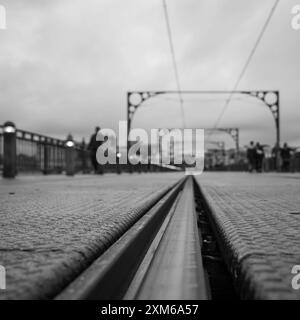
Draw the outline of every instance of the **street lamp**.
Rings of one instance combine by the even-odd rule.
[[[75,144],[73,140],[73,138],[71,134],[69,134],[66,141],[65,146],[66,146],[65,150],[66,160],[66,175],[69,176],[73,176],[75,172]]]
[[[3,132],[6,133],[15,133],[16,131],[16,130],[15,126],[13,122],[8,121],[4,123],[4,125]]]
[[[8,121],[4,123],[3,130],[3,177],[6,178],[14,178],[17,172],[17,165],[16,144],[16,128],[14,123],[10,121]]]

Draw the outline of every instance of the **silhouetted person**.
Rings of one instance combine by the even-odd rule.
[[[290,170],[291,153],[291,149],[289,148],[287,143],[284,143],[284,145],[282,149],[281,149],[282,167],[282,171],[287,172],[291,171]]]
[[[103,173],[103,169],[101,165],[98,164],[96,157],[96,153],[98,148],[103,142],[101,141],[97,141],[97,134],[100,129],[101,128],[97,126],[95,129],[95,133],[91,136],[88,148],[90,151],[90,156],[91,162],[93,166],[95,173],[99,173],[101,174]]]
[[[248,148],[247,149],[248,168],[249,172],[253,172],[253,169],[254,171],[256,164],[255,166],[256,149],[253,141],[251,141]]]
[[[280,148],[277,143],[276,143],[272,149],[271,153],[272,165],[273,169],[278,169],[277,166],[278,168],[277,159],[278,151],[281,152]]]
[[[82,141],[79,155],[80,157],[82,167],[82,171],[83,173],[87,173],[88,171],[87,160],[86,145],[85,140],[83,137]]]
[[[255,153],[256,171],[258,172],[262,172],[263,161],[264,157],[264,152],[263,148],[258,141],[256,144]]]

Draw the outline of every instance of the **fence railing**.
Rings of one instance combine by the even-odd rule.
[[[13,151],[8,161],[15,162],[15,173],[42,173],[46,174],[55,173],[62,173],[66,171],[68,165],[66,156],[68,149],[67,143],[68,139],[64,140],[28,131],[15,128],[10,134],[13,135],[13,142],[11,146],[9,146],[9,152]],[[80,172],[87,173],[91,171],[90,154],[85,143],[81,143],[74,141],[72,146],[73,152],[72,156],[74,164],[73,172],[75,173]],[[4,144],[5,126],[0,124],[0,170],[3,171],[4,167]]]
[[[17,167],[17,172],[32,172],[39,171],[45,173],[49,173],[53,172],[60,173],[64,170],[65,166],[65,141],[22,130],[16,129],[16,145]]]
[[[19,173],[42,173],[46,174],[55,173],[66,173],[70,175],[80,172],[83,173],[88,173],[93,171],[92,165],[90,159],[90,153],[84,141],[81,143],[74,141],[70,135],[64,140],[15,128],[13,123],[7,121],[6,126],[0,125],[0,169],[5,177],[5,162],[9,172],[7,177],[12,177]],[[108,172],[113,172],[120,173],[124,171],[133,172],[166,171],[172,169],[156,165],[145,165],[141,164],[133,166],[125,164],[118,164],[112,165],[109,164],[101,166],[101,173]],[[229,165],[216,166],[211,168],[205,168],[209,170],[230,171],[247,171],[248,167],[247,162],[240,161]],[[295,150],[290,160],[289,172],[300,172],[300,150]],[[275,160],[272,158],[265,158],[263,164],[263,171],[267,172],[276,170]],[[9,153],[9,157],[5,156],[5,151]],[[8,140],[3,137],[8,134]],[[69,142],[72,142],[70,147]]]
[[[17,172],[43,172],[44,174],[55,173],[62,173],[66,168],[66,144],[67,140],[58,139],[39,134],[17,129],[16,132],[16,142],[17,164]],[[92,170],[89,160],[89,151],[85,143],[74,142],[75,172],[81,172],[86,173]]]
[[[79,172],[84,173],[93,172],[90,153],[87,146],[84,141],[80,143],[73,140],[70,134],[66,140],[59,139],[36,133],[15,128],[13,123],[8,122],[4,125],[0,125],[0,169],[5,177],[13,177],[18,173],[42,173],[46,174],[57,173],[65,173],[72,175]],[[113,172],[120,173],[125,171],[130,172],[169,171],[172,169],[156,165],[139,165],[135,166],[120,164],[111,165],[107,164],[102,166],[100,172]],[[4,135],[9,135],[5,143]],[[8,173],[5,173],[5,160],[7,169]],[[5,156],[5,151],[9,153],[9,157]]]
[[[239,162],[231,164],[226,165],[222,164],[209,167],[206,168],[207,171],[248,171],[248,165],[247,161],[242,161],[244,162]],[[288,169],[284,171],[282,168],[282,160],[280,157],[280,168],[279,172],[292,172],[290,173],[296,172],[300,172],[300,151],[294,151],[291,156],[290,160],[289,167]],[[262,167],[262,171],[265,172],[271,172],[278,171],[276,168],[276,162],[277,162],[276,158],[272,157],[268,157],[263,160]]]

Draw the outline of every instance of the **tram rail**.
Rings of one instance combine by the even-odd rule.
[[[140,299],[155,300],[165,300],[169,299],[188,300],[227,299],[231,297],[236,298],[230,282],[230,276],[224,277],[226,267],[218,253],[216,241],[212,233],[213,228],[206,225],[212,222],[206,216],[205,208],[202,204],[201,195],[196,180],[190,176],[182,179],[144,215],[118,240],[99,257],[81,274],[61,292],[54,298],[60,300],[102,300],[113,299],[136,300]],[[218,289],[219,284],[227,290]]]

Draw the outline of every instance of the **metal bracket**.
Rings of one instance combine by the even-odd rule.
[[[250,95],[259,99],[268,107],[273,115],[276,125],[276,127],[279,122],[279,91],[241,91],[241,93]],[[268,96],[273,94],[274,96],[274,101],[268,101]]]

